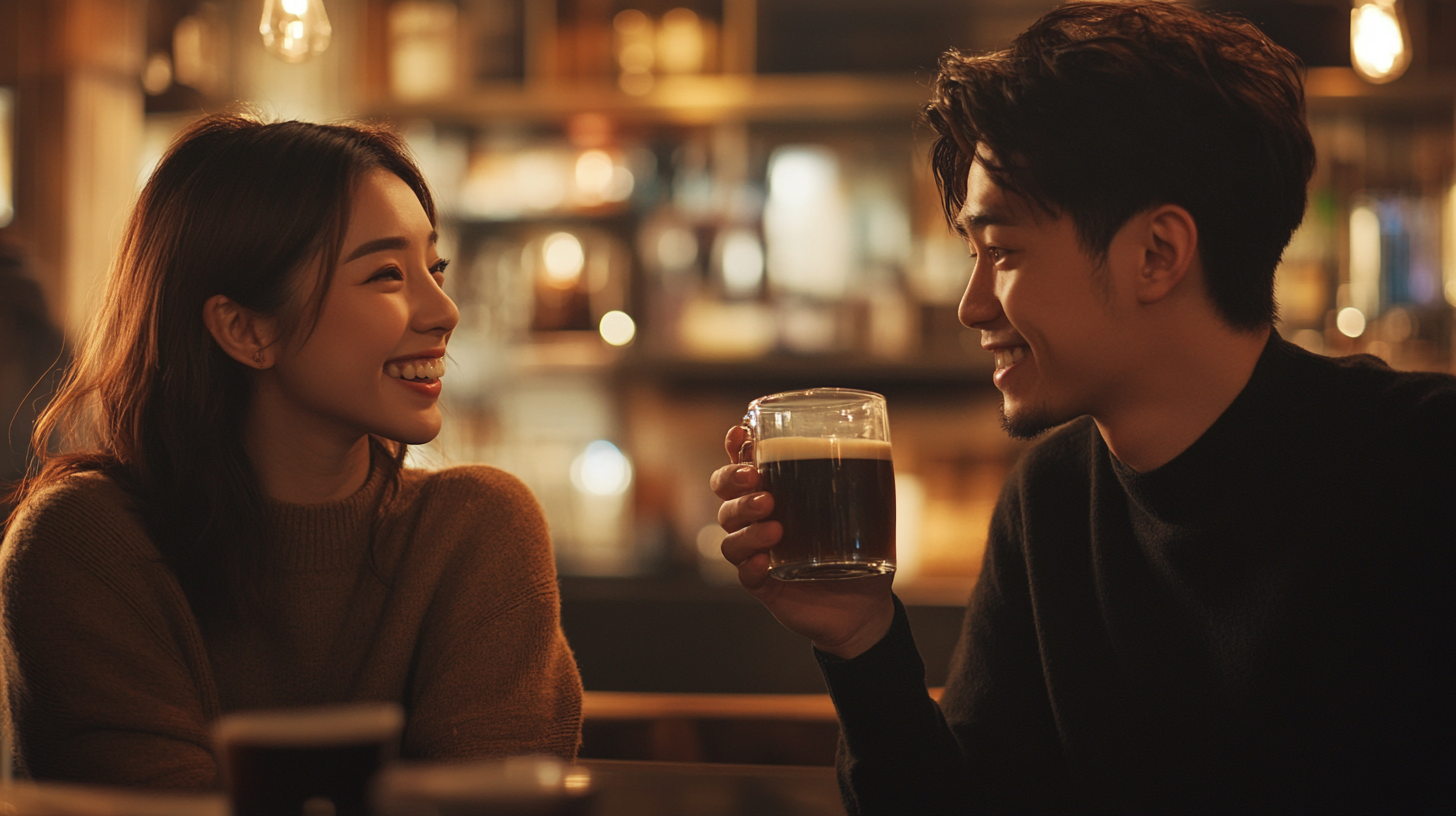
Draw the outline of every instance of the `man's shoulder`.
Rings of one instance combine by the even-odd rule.
[[[1456,376],[1440,372],[1397,370],[1372,355],[1327,357],[1296,350],[1293,364],[1304,373],[1298,379],[1303,385],[1298,412],[1325,424],[1325,433],[1339,436],[1355,448],[1363,441],[1379,451],[1412,446],[1435,446],[1456,453]]]
[[[1365,353],[1338,357],[1329,357],[1308,352],[1291,345],[1285,352],[1288,366],[1301,373],[1299,381],[1307,384],[1319,399],[1338,398],[1341,403],[1361,412],[1389,413],[1446,411],[1456,418],[1456,376],[1443,372],[1402,370],[1393,368],[1380,358]]]

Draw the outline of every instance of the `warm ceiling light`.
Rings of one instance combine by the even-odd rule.
[[[1351,47],[1352,63],[1356,71],[1371,83],[1387,83],[1402,75],[1410,62],[1408,33],[1403,12],[1399,6],[1400,0],[1356,0],[1351,13]]]
[[[265,47],[273,54],[286,62],[300,63],[327,49],[331,38],[332,29],[322,0],[265,0],[263,13],[259,28]]]

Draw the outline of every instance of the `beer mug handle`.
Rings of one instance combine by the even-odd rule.
[[[756,464],[754,456],[755,440],[751,416],[745,415],[739,427],[743,428],[745,432],[745,439],[739,449],[736,462]]]

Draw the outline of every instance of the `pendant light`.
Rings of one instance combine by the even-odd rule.
[[[333,32],[322,0],[265,0],[259,29],[266,49],[285,62],[300,63],[327,49]]]
[[[1380,84],[1391,82],[1403,74],[1410,62],[1409,34],[1399,0],[1355,0],[1351,15],[1351,47],[1352,65],[1359,74],[1369,82]]]

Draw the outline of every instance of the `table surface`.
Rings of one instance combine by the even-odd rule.
[[[672,814],[692,814],[702,816],[840,816],[844,814],[833,767],[742,765],[601,760],[583,760],[579,763],[592,771],[597,797],[592,816],[668,816]]]
[[[592,772],[595,797],[589,813],[593,816],[808,816],[841,816],[843,812],[833,768],[605,760],[582,760],[579,764]],[[230,810],[222,794],[158,794],[85,786],[19,782],[0,786],[0,812],[20,816],[228,816]]]

